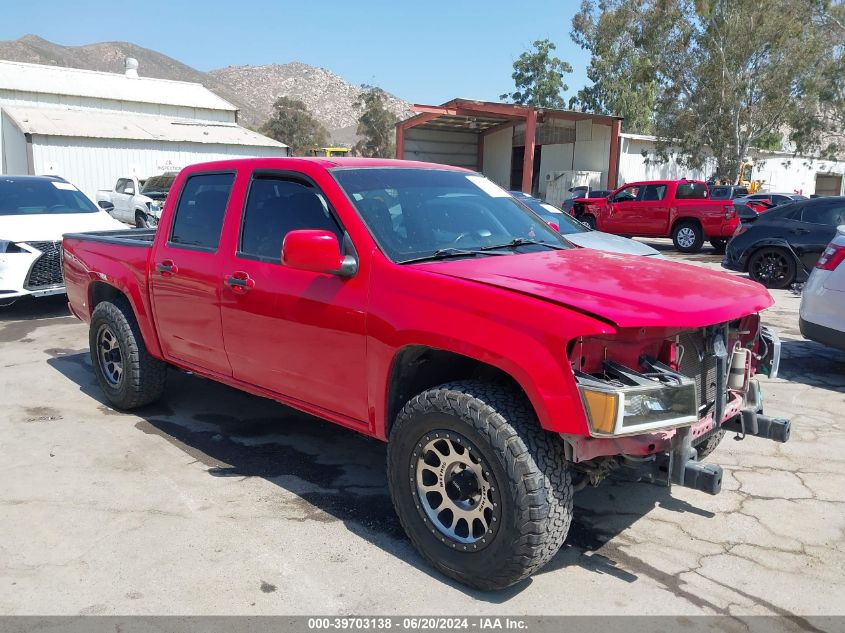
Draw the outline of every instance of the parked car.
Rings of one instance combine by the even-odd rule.
[[[166,173],[141,180],[134,176],[119,178],[116,182],[112,190],[101,190],[96,193],[98,205],[120,221],[142,228],[156,227],[161,214],[161,209],[177,173]]]
[[[662,257],[661,253],[655,249],[643,243],[627,238],[594,230],[552,205],[521,192],[517,195],[511,192],[519,201],[527,206],[560,233],[565,236],[568,241],[580,247],[591,248],[602,251],[647,256]]]
[[[61,266],[61,242],[63,233],[120,228],[121,224],[99,209],[77,188],[61,178],[45,176],[0,176],[0,306],[9,306],[21,297],[30,295],[37,297],[63,293],[65,291]]]
[[[709,190],[705,181],[683,180],[648,181],[626,184],[613,192],[606,198],[589,201],[577,208],[575,217],[593,228],[618,235],[647,237],[671,237],[676,249],[682,252],[698,252],[707,238],[715,249],[722,250],[740,222],[733,204],[730,200],[714,201],[709,199]]]
[[[722,264],[727,269],[748,273],[752,279],[770,288],[780,289],[789,287],[793,283],[805,281],[827,245],[836,234],[836,226],[845,223],[845,197],[830,197],[795,202],[775,207],[761,214],[752,223],[743,223],[729,243]]]
[[[708,185],[710,189],[710,196],[711,200],[730,200],[747,196],[749,195],[748,188],[744,186],[736,185]]]
[[[163,393],[169,365],[275,400],[387,442],[388,482],[396,513],[414,545],[444,574],[482,590],[500,589],[524,579],[551,559],[565,540],[573,513],[573,484],[595,483],[617,468],[634,468],[637,476],[717,494],[723,475],[718,465],[701,462],[728,429],[779,441],[788,439],[790,422],[763,416],[757,373],[776,375],[779,353],[777,336],[762,326],[759,313],[774,303],[759,283],[659,258],[642,267],[640,258],[576,248],[497,185],[478,174],[455,167],[383,159],[265,158],[224,161],[190,166],[177,177],[157,231],[131,230],[65,236],[64,267],[71,311],[89,324],[92,367],[106,398],[118,409],[132,409],[157,400]]]
[[[822,254],[803,288],[799,321],[800,331],[804,337],[845,351],[845,226],[839,226],[837,234]]]
[[[775,206],[801,200],[807,200],[808,198],[800,194],[792,193],[760,192],[751,194],[738,199],[738,201],[745,202],[763,202]]]
[[[576,215],[575,206],[584,204],[583,203],[592,199],[605,198],[611,193],[609,190],[599,189],[589,190],[587,187],[572,191],[572,196],[563,201],[561,207],[563,211],[572,215]]]

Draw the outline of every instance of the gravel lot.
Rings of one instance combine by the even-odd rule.
[[[793,419],[793,439],[785,445],[752,438],[737,443],[729,435],[711,459],[726,468],[722,494],[715,497],[684,489],[612,481],[579,494],[571,534],[558,556],[534,578],[504,592],[485,594],[465,589],[430,570],[403,536],[386,493],[384,445],[278,405],[198,378],[172,372],[165,401],[135,414],[121,414],[105,405],[90,368],[86,326],[67,315],[64,297],[25,302],[0,312],[0,458],[4,464],[0,506],[0,614],[591,614],[741,614],[796,615],[788,619],[800,627],[803,616],[845,614],[845,428],[845,354],[802,339],[797,328],[799,297],[788,291],[774,291],[776,303],[764,320],[779,329],[784,340],[781,378],[763,382],[767,414]],[[663,241],[649,241],[672,257],[718,269],[718,258],[709,251],[681,258]]]

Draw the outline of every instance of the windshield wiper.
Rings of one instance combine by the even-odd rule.
[[[401,264],[413,263],[427,261],[435,261],[455,257],[483,255],[485,256],[500,255],[510,255],[510,253],[503,252],[499,253],[495,252],[490,252],[485,248],[477,249],[442,248],[429,255],[402,261]]]
[[[502,244],[489,246],[485,246],[480,249],[482,251],[487,251],[510,248],[526,245],[539,245],[558,250],[566,250],[565,246],[527,238],[515,238],[509,242]]]

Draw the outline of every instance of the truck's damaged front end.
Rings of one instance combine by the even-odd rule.
[[[718,465],[699,461],[726,431],[784,442],[789,438],[790,422],[764,416],[762,395],[757,377],[760,373],[774,379],[779,369],[780,343],[776,332],[760,325],[759,315],[753,314],[736,320],[700,328],[622,328],[613,335],[577,339],[569,342],[569,356],[590,428],[590,436],[563,435],[572,465],[581,474],[581,485],[595,484],[619,468],[639,478],[689,487],[715,494],[721,490],[722,470]]]

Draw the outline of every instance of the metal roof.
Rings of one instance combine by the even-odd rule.
[[[125,113],[105,113],[65,109],[8,107],[2,106],[2,111],[13,119],[23,133],[52,136],[113,139],[156,140],[163,141],[287,148],[285,144],[232,123],[214,123],[160,116]]]
[[[24,92],[63,95],[130,102],[159,104],[216,110],[237,111],[238,108],[198,83],[194,83],[143,77],[131,78],[122,74],[0,60],[0,90],[11,90]]]

